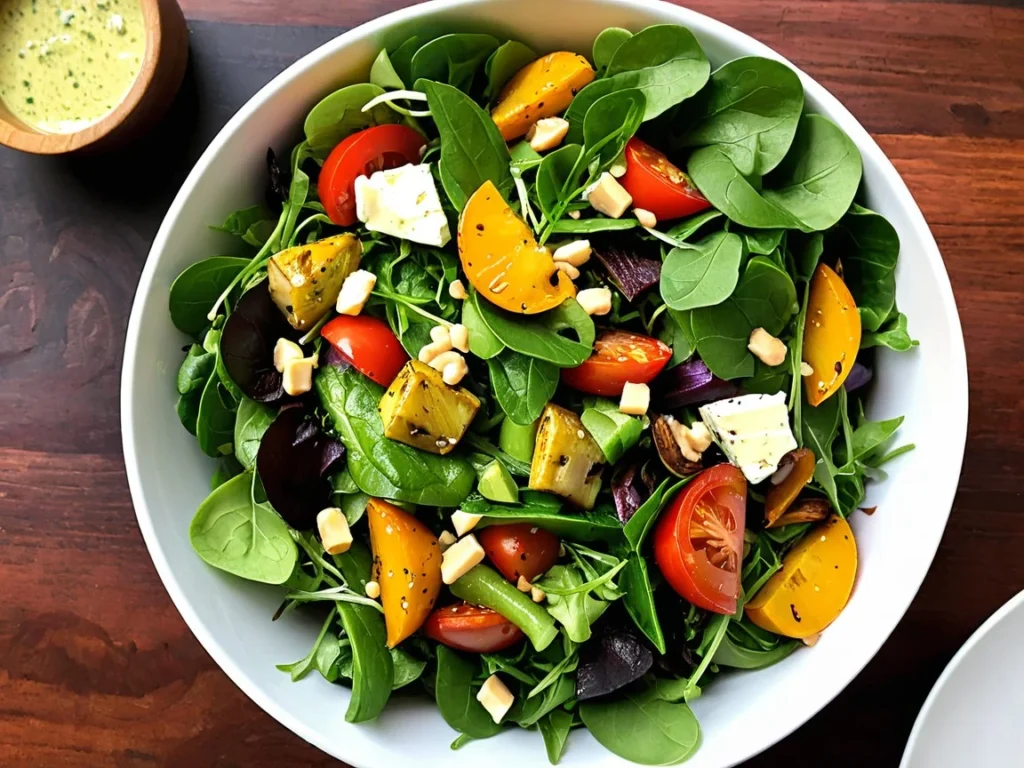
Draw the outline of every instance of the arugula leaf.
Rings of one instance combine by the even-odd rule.
[[[547,403],[552,398],[559,383],[559,369],[551,363],[508,350],[506,350],[487,361],[494,396],[502,410],[511,421],[520,425],[529,425],[538,419]]]
[[[421,79],[447,84],[463,92],[469,92],[477,70],[498,47],[499,41],[491,35],[470,33],[453,33],[438,37],[426,43],[416,51],[411,60],[411,81],[418,86]]]
[[[628,555],[626,567],[622,572],[619,582],[621,590],[624,594],[623,601],[624,606],[636,625],[662,655],[667,652],[667,645],[657,614],[652,586],[645,558],[637,552],[633,552]]]
[[[340,649],[337,642],[337,637],[329,638],[328,633],[337,616],[337,608],[332,608],[323,624],[319,633],[306,657],[292,663],[275,665],[277,669],[290,675],[292,682],[296,682],[303,679],[314,669],[318,669],[325,678],[329,677],[331,665],[340,653]],[[322,645],[327,647],[328,651],[321,652]],[[333,649],[334,658],[330,658],[330,649]],[[333,639],[333,644],[329,641]]]
[[[590,357],[596,332],[593,320],[574,299],[567,299],[555,309],[535,315],[514,314],[501,309],[477,296],[477,306],[484,322],[496,337],[510,349],[528,356],[549,362],[560,368],[578,366]],[[577,340],[561,334],[566,330],[573,332]]]
[[[743,239],[737,234],[726,232],[718,232],[687,248],[673,248],[666,257],[662,268],[660,286],[661,296],[668,307],[675,310],[685,310],[714,305],[726,300],[733,292],[739,279],[739,268],[744,255]]]
[[[575,643],[584,643],[591,637],[591,626],[604,612],[608,606],[608,602],[593,597],[590,589],[583,589],[584,583],[583,577],[578,568],[566,565],[554,565],[536,585],[547,592],[546,606],[548,613],[562,625],[568,637]]]
[[[538,727],[543,738],[548,758],[552,765],[557,764],[563,755],[567,744],[569,734],[572,727],[573,715],[563,709],[555,709],[538,721]]]
[[[623,231],[638,228],[640,223],[633,218],[613,219],[601,217],[583,219],[561,218],[553,224],[551,230],[551,234],[586,234],[598,232],[617,231]]]
[[[665,502],[671,500],[683,486],[687,484],[691,478],[680,480],[673,478],[667,478],[661,484],[637,510],[623,528],[623,532],[632,551],[639,552]]]

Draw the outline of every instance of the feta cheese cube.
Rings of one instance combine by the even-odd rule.
[[[496,674],[492,674],[484,683],[476,697],[491,716],[495,724],[499,723],[514,703],[514,697],[512,693]]]
[[[741,469],[749,482],[758,483],[769,477],[777,470],[780,460],[797,446],[790,424],[785,392],[773,395],[753,394],[724,399],[702,406],[699,410],[703,422],[709,429],[713,438],[731,463]]]
[[[646,414],[650,403],[650,390],[647,384],[626,382],[620,400],[619,411],[626,414],[636,416],[642,416]]]
[[[443,582],[448,585],[453,584],[470,570],[484,560],[485,552],[474,535],[469,534],[456,542],[443,552],[441,569]]]
[[[584,192],[584,197],[595,210],[611,218],[620,218],[632,203],[632,197],[624,187],[609,172],[604,172],[599,179]]]
[[[473,529],[482,519],[482,515],[472,514],[457,510],[451,516],[452,523],[458,536],[463,536]]]
[[[317,526],[325,551],[330,555],[340,554],[348,551],[354,541],[346,518],[338,507],[323,509],[317,516]],[[369,582],[366,587],[369,591]]]
[[[427,245],[443,247],[451,240],[451,234],[447,218],[442,208],[438,192],[428,164],[410,165],[376,172],[368,178],[360,177],[356,179],[355,188],[357,217],[371,230]]]

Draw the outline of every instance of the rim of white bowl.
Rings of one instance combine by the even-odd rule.
[[[141,275],[128,324],[121,388],[122,439],[128,483],[140,529],[157,571],[174,604],[192,632],[221,669],[256,704],[290,730],[328,754],[362,768],[375,766],[372,743],[357,737],[346,740],[344,753],[332,742],[266,695],[215,639],[191,605],[168,562],[151,522],[136,458],[135,428],[132,410],[133,379],[144,301],[152,289],[157,261],[150,257],[164,249],[168,234],[191,193],[230,136],[272,96],[303,75],[322,58],[354,42],[435,12],[486,5],[489,0],[431,0],[384,15],[347,31],[301,58],[262,87],[223,127],[198,160],[173,201],[159,229]],[[870,134],[834,95],[778,52],[736,28],[698,12],[660,0],[601,0],[603,4],[628,9],[644,7],[675,17],[678,23],[713,37],[741,40],[750,53],[782,61],[799,74],[805,90],[833,117],[841,116],[844,128],[864,155],[872,156],[886,185],[891,189],[910,220],[913,239],[920,243],[936,274],[939,290],[936,298],[950,324],[949,353],[955,364],[949,372],[947,382],[956,395],[942,415],[951,463],[957,470],[936,478],[931,491],[947,501],[935,514],[942,514],[942,525],[930,529],[928,539],[918,541],[918,550],[927,554],[927,567],[904,583],[913,587],[895,613],[897,620],[879,636],[862,661],[851,665],[837,690],[808,692],[788,705],[791,717],[785,727],[736,756],[728,766],[734,766],[758,754],[794,732],[841,693],[877,653],[910,606],[933,561],[950,514],[962,466],[967,433],[968,391],[966,356],[960,320],[948,275],[933,235],[903,179]]]

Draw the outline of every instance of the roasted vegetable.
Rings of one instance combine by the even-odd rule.
[[[458,245],[462,266],[468,279],[482,297],[499,307],[515,313],[534,314],[552,309],[576,294],[575,286],[565,272],[557,270],[551,254],[547,248],[538,244],[531,229],[512,210],[492,182],[487,180],[468,200],[459,220]]]
[[[275,303],[287,317],[290,324],[297,329],[307,329],[313,326],[335,305],[345,278],[359,266],[362,250],[361,244],[354,234],[346,233],[310,244],[295,246],[273,256],[268,263],[269,289]]]
[[[692,461],[684,456],[680,445],[672,429],[672,416],[659,415],[651,422],[651,433],[658,455],[666,469],[672,474],[681,478],[687,477],[700,471],[703,467],[701,463]]]
[[[506,468],[496,461],[492,461],[482,470],[478,474],[478,492],[486,499],[499,502],[518,503],[518,489],[514,479]]]
[[[776,473],[788,472],[776,485],[774,476],[773,483],[765,498],[765,528],[771,528],[783,524],[778,521],[795,500],[800,492],[813,477],[816,461],[813,452],[806,448],[798,448],[784,456]]]
[[[517,72],[500,92],[498,103],[492,113],[492,117],[506,141],[523,136],[537,120],[561,114],[569,105],[576,93],[595,78],[595,71],[583,56],[570,52],[562,51],[548,54],[530,63]]]
[[[549,403],[542,414],[536,440],[529,481],[529,488],[554,493],[562,496],[584,509],[592,509],[601,485],[601,477],[605,459],[600,447],[585,429],[579,417],[573,412]]]
[[[418,360],[410,360],[402,369],[381,398],[378,409],[383,422],[385,437],[425,451],[442,455],[450,452],[462,437],[480,407],[479,399],[463,387],[452,387],[444,383],[441,373]]]
[[[813,529],[786,555],[782,567],[746,605],[747,616],[758,626],[768,631],[799,639],[816,635],[833,622],[846,605],[852,590],[857,568],[857,549],[853,533],[847,521],[834,515]]]
[[[437,538],[426,526],[410,514],[383,500],[371,498],[366,511],[373,555],[373,579],[379,584],[381,602],[384,609],[388,647],[394,647],[418,629],[426,619],[433,607],[439,593],[441,584],[441,553]]]
[[[853,367],[861,339],[861,320],[854,300],[849,290],[837,273],[824,264],[819,264],[812,279],[805,323],[802,360],[811,366],[813,373],[803,377],[808,402],[815,407],[835,393],[843,384]]]

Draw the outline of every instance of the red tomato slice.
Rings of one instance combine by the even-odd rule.
[[[730,464],[720,464],[702,472],[681,491],[662,515],[655,532],[654,547],[655,560],[666,579],[677,593],[694,605],[720,614],[731,615],[735,613],[740,592],[746,505],[746,481],[741,471]]]
[[[604,331],[595,340],[593,355],[577,368],[561,369],[561,380],[578,391],[601,396],[616,396],[622,394],[625,383],[650,383],[663,369],[672,357],[672,349],[659,340],[639,334],[622,331]]]
[[[421,148],[426,142],[423,136],[408,126],[396,124],[388,124],[365,129],[349,136],[337,145],[328,156],[321,170],[318,182],[318,193],[330,219],[339,226],[351,226],[357,221],[354,188],[355,179],[362,175],[370,176],[373,172],[399,167],[406,164],[419,162]]]
[[[359,371],[374,381],[386,387],[390,385],[409,358],[401,344],[386,322],[378,318],[366,315],[352,316],[339,316],[327,323],[321,331],[321,336],[336,348]]]
[[[663,153],[635,137],[627,143],[625,152],[627,171],[620,181],[632,197],[634,207],[649,210],[660,220],[668,220],[691,215],[711,207],[709,203],[693,184],[685,173],[669,161]]]
[[[560,544],[559,538],[553,533],[528,523],[518,523],[490,526],[476,531],[477,538],[492,563],[510,582],[517,583],[520,575],[531,581],[550,569],[557,561]]]
[[[430,638],[449,647],[463,651],[481,653],[492,653],[506,649],[522,640],[525,634],[510,621],[494,610],[465,603],[460,603],[435,610],[429,615],[423,627],[425,634]]]

